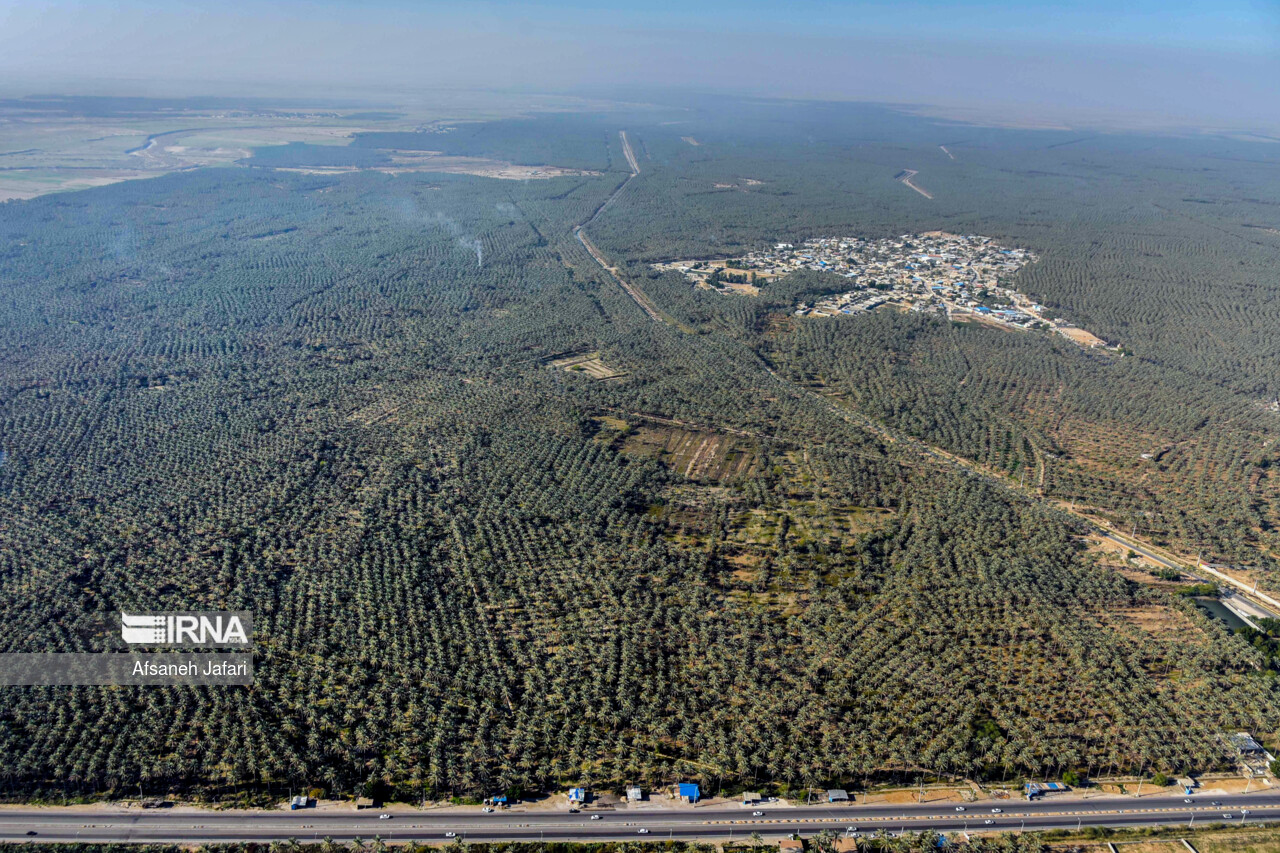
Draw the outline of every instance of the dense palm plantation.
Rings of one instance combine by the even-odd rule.
[[[572,235],[626,176],[614,135],[561,123],[567,162],[602,174],[519,183],[439,175],[310,175],[264,169],[204,171],[0,207],[0,651],[68,650],[93,645],[77,629],[86,614],[124,609],[246,609],[255,612],[257,682],[248,689],[5,688],[0,708],[3,790],[12,796],[319,787],[337,795],[379,783],[404,798],[696,777],[713,786],[805,785],[927,775],[999,778],[1214,768],[1224,763],[1221,730],[1276,731],[1280,700],[1267,650],[1227,632],[1179,597],[1097,566],[1068,518],[892,437],[912,435],[1000,472],[1034,471],[1045,494],[1093,500],[1111,512],[1148,511],[1168,536],[1210,537],[1233,556],[1267,541],[1269,448],[1238,458],[1273,427],[1236,392],[1081,353],[1060,342],[889,315],[797,324],[784,316],[790,300],[834,286],[820,275],[787,280],[754,304],[680,290],[670,279],[636,277],[683,328],[654,321],[602,274]],[[1188,493],[1172,493],[1066,459],[1081,433],[1062,429],[1062,419],[1165,431],[1181,442],[1169,457],[1170,480],[1199,471]],[[600,243],[630,259],[653,252],[670,222],[635,237],[639,214],[683,165],[656,134],[644,138],[654,183],[632,186],[599,218]],[[790,195],[759,199],[750,227],[759,238],[788,226]],[[559,355],[594,352],[625,376],[604,380],[550,366]],[[683,466],[654,448],[678,432],[702,442]],[[699,457],[713,441],[731,442],[742,464],[711,468]],[[1160,380],[1140,406],[1108,402],[1100,389],[1133,388]],[[506,126],[456,143],[499,148],[519,133]],[[1227,426],[1210,436],[1190,410],[1218,405]],[[1155,613],[1178,630],[1150,631],[1126,613]],[[527,156],[555,158],[542,135]]]

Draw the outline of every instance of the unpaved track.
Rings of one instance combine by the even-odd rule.
[[[633,300],[654,322],[677,326],[659,311],[654,303],[639,289],[625,280],[618,269],[607,261],[603,255],[587,236],[584,229],[593,223],[600,214],[618,197],[631,181],[640,174],[640,168],[625,130],[618,133],[631,173],[618,187],[596,210],[587,220],[573,229],[574,235],[597,263]]]
[[[931,194],[912,182],[912,178],[919,173],[916,170],[904,169],[900,174],[899,180],[904,184],[927,198],[932,199],[933,197]]]
[[[640,168],[637,161],[627,136],[626,131],[620,131],[619,133],[624,149],[624,154],[628,162],[632,172],[632,177],[637,176],[640,172]]]
[[[636,303],[655,322],[664,323],[668,322],[648,297],[628,282],[623,279],[616,268],[609,265],[601,253],[587,237],[582,229],[581,225],[574,229],[575,236],[593,258],[608,274]]]

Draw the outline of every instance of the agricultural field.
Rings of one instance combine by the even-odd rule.
[[[1165,579],[1092,539],[1084,516],[1109,519],[1145,538],[1253,568],[1264,590],[1278,588],[1277,262],[1273,207],[1277,155],[1240,140],[1106,137],[1062,149],[1060,131],[958,128],[875,106],[774,105],[757,100],[431,119],[411,126],[353,113],[302,118],[308,133],[261,146],[248,128],[210,127],[156,146],[176,164],[192,150],[253,149],[248,163],[157,165],[155,177],[0,204],[0,652],[87,649],[89,616],[114,610],[241,609],[254,611],[256,683],[240,689],[0,688],[4,798],[189,795],[221,800],[307,785],[337,796],[373,789],[404,800],[684,779],[736,785],[857,787],[896,780],[1203,772],[1230,766],[1221,731],[1280,732],[1275,640],[1228,631]],[[682,258],[742,258],[776,244],[850,233],[874,239],[931,232],[983,235],[1037,255],[1001,283],[1117,346],[1090,350],[1047,330],[1005,330],[894,311],[797,318],[795,309],[848,291],[847,278],[801,268],[744,296],[709,292],[659,264]],[[432,170],[433,154],[546,172],[526,179]],[[908,153],[932,199],[895,181]]]

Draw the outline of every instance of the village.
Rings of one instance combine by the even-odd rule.
[[[1039,258],[1027,249],[1003,247],[987,237],[936,231],[881,239],[819,237],[798,244],[778,243],[771,249],[732,259],[671,262],[653,265],[658,269],[679,271],[698,287],[728,294],[756,295],[771,282],[801,269],[824,272],[849,278],[850,290],[810,303],[799,303],[794,315],[824,317],[862,313],[886,306],[905,311],[935,313],[956,320],[973,320],[1007,327],[1055,331],[1086,347],[1106,347],[1105,342],[1006,285],[1008,277]]]

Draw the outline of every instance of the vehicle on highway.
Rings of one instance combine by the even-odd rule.
[[[992,808],[990,813],[997,814],[1002,813],[1002,809],[998,808]]]
[[[1193,802],[1190,798],[1184,798],[1183,802],[1189,804]]]
[[[387,813],[383,813],[379,815],[379,820],[387,820],[393,816]]]
[[[33,830],[28,830],[26,833],[27,836],[36,836],[37,832]]]
[[[759,817],[764,816],[764,813],[761,811],[753,811],[752,814],[753,817]]]
[[[966,810],[964,806],[956,806],[955,809],[956,812],[963,812]]]
[[[481,810],[485,813],[491,813],[495,810],[492,807],[486,806]]]
[[[638,834],[648,834],[649,830],[646,828],[642,828],[638,830]]]
[[[1231,813],[1223,813],[1222,816],[1225,819],[1231,819],[1233,818],[1233,814]]]
[[[577,813],[580,811],[576,808],[570,808],[568,812],[572,814]]]
[[[593,820],[598,820],[602,819],[602,816],[598,814],[593,814],[590,819]]]
[[[456,837],[456,833],[451,831],[450,832],[446,832],[444,835],[445,838],[454,838]]]
[[[986,819],[983,823],[987,825],[991,825],[995,822],[991,819]]]
[[[1213,806],[1218,807],[1222,805],[1223,804],[1219,801],[1212,801],[1211,804]]]

